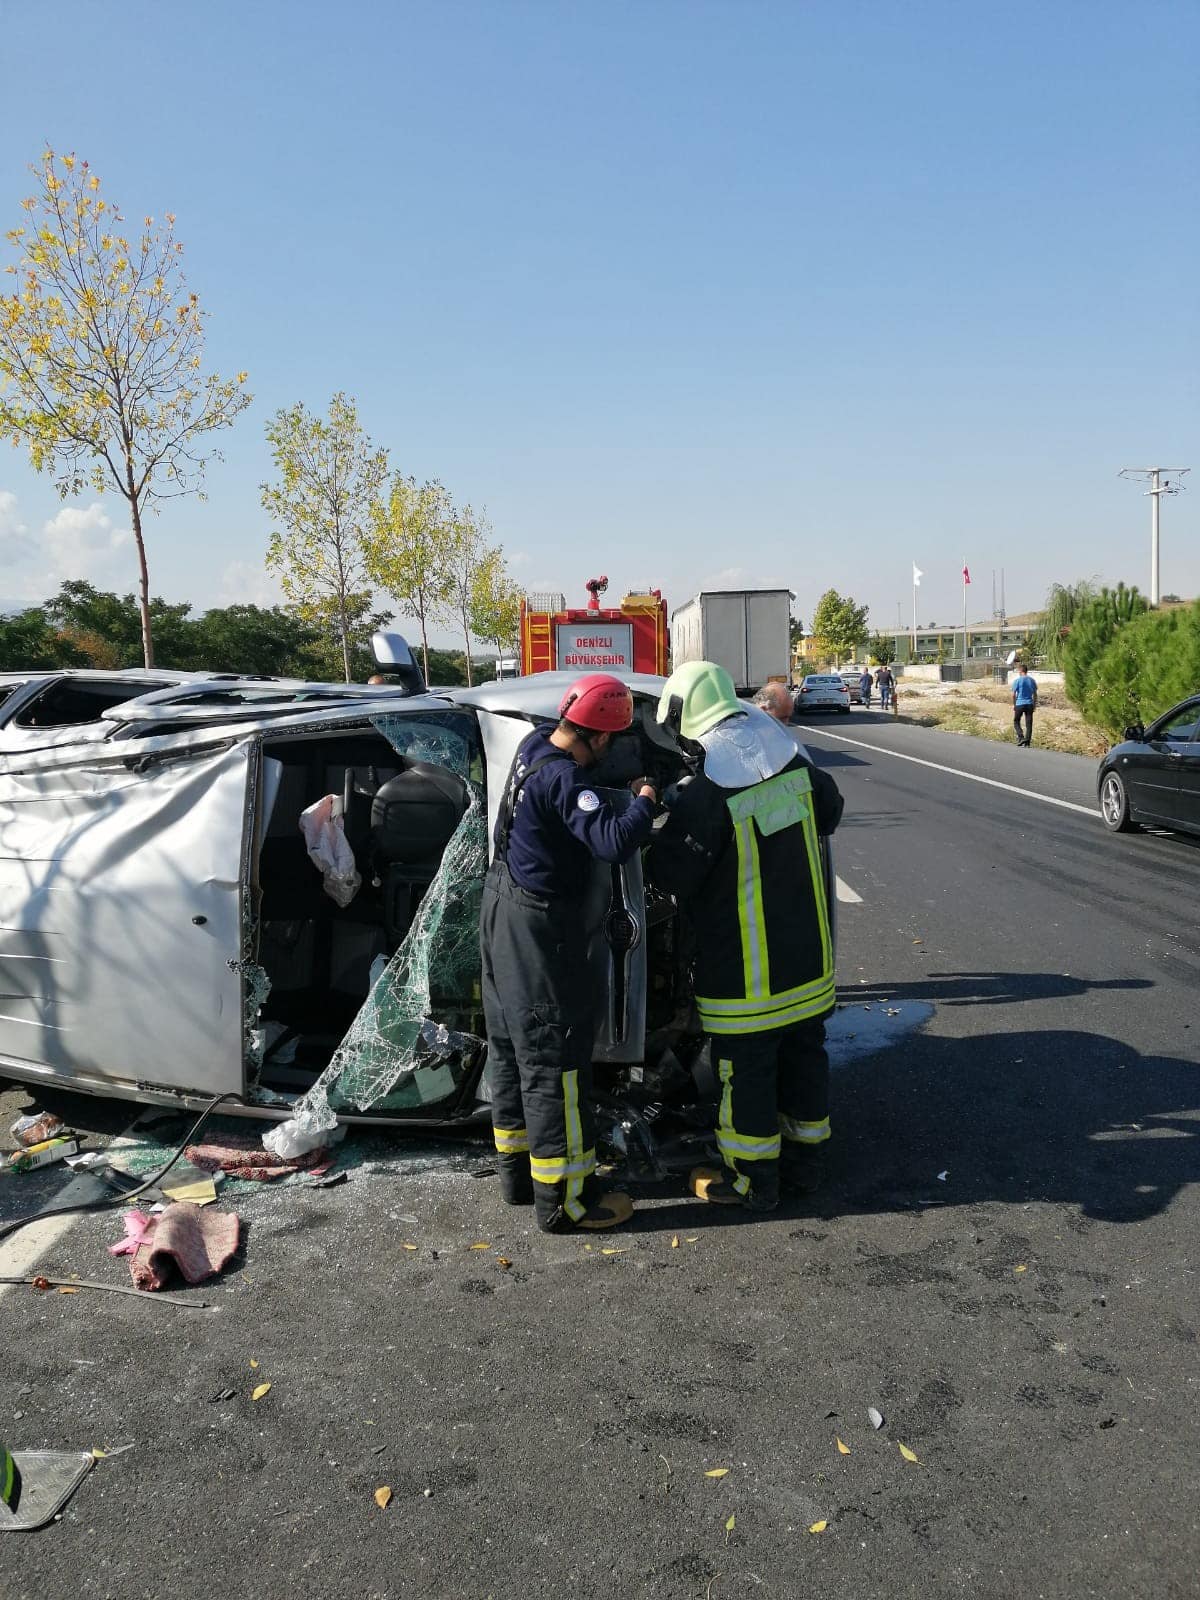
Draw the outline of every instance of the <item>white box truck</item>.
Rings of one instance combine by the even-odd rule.
[[[673,669],[693,660],[711,660],[727,668],[739,692],[747,695],[769,680],[788,681],[790,676],[790,627],[792,592],[786,589],[755,589],[751,590],[705,591],[675,610],[671,618],[671,660]]]

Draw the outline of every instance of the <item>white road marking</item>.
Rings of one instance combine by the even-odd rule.
[[[997,780],[903,753],[887,747],[881,747],[821,729],[826,736],[847,744],[914,763],[934,770],[968,779],[979,783],[1086,815],[1101,821],[1099,809],[1064,800]]]
[[[862,897],[853,890],[841,877],[837,876],[835,881],[836,885],[836,897],[839,902],[850,904],[862,904]]]
[[[84,1213],[77,1212],[64,1216],[47,1216],[32,1222],[0,1242],[0,1276],[28,1277],[43,1255],[47,1252],[65,1235]],[[96,1187],[91,1177],[80,1175],[72,1178],[48,1205],[53,1210],[95,1197]],[[131,1134],[144,1112],[139,1111],[138,1116],[110,1145],[110,1149],[123,1141],[132,1142]],[[14,1286],[0,1283],[0,1298]],[[17,1175],[13,1184],[19,1184],[21,1175]]]

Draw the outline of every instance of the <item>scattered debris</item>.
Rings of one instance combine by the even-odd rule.
[[[302,1187],[313,1189],[328,1189],[347,1182],[351,1176],[348,1171],[343,1170],[326,1175],[318,1177],[302,1185]]]
[[[327,1134],[321,1147],[286,1157],[264,1149],[256,1135],[236,1132],[221,1133],[220,1138],[186,1146],[183,1158],[202,1171],[210,1173],[220,1170],[237,1179],[268,1182],[287,1175],[303,1171],[314,1177],[325,1175],[333,1161],[327,1146],[331,1138]]]
[[[82,1481],[95,1466],[96,1460],[91,1451],[67,1451],[33,1450],[11,1452],[11,1461],[21,1486],[19,1500],[14,1508],[0,1502],[0,1531],[33,1531],[57,1518]]]
[[[230,1387],[226,1387],[210,1397],[209,1404],[222,1403],[234,1398],[236,1392],[234,1388]]]
[[[937,1174],[937,1181],[942,1182],[946,1182],[948,1178],[949,1170],[948,1168]]]
[[[50,1140],[67,1131],[66,1126],[58,1116],[49,1112],[35,1112],[21,1116],[11,1125],[10,1133],[20,1147],[27,1149]]]
[[[265,1397],[272,1387],[269,1381],[257,1385],[252,1392],[251,1397],[252,1401],[256,1402]]]
[[[37,1291],[44,1292],[53,1287],[80,1290],[84,1289],[135,1296],[142,1300],[146,1298],[142,1290],[124,1285],[119,1285],[84,1279],[61,1280],[48,1278],[39,1274],[34,1276],[0,1275],[0,1284],[17,1285],[28,1285]],[[215,1310],[213,1303],[200,1300],[190,1300],[173,1293],[163,1293],[156,1296],[157,1303],[174,1306],[184,1309]],[[95,1361],[72,1362],[81,1365],[95,1365]]]
[[[807,1530],[809,1534],[821,1534],[827,1529],[828,1523],[827,1519],[821,1519],[809,1526]]]
[[[513,1264],[509,1258],[500,1255],[497,1259],[497,1265],[503,1270],[509,1270]]]
[[[1019,1264],[1014,1266],[1013,1270],[1015,1274],[1023,1274],[1028,1270],[1026,1264]]]
[[[877,1431],[883,1427],[885,1419],[880,1411],[873,1406],[868,1408],[867,1416],[873,1428]]]
[[[26,1172],[50,1165],[78,1152],[80,1147],[78,1139],[72,1136],[51,1138],[13,1152],[9,1157],[9,1168],[16,1173]]]
[[[386,1509],[392,1497],[392,1489],[387,1485],[378,1487],[374,1494],[374,1500],[378,1507],[382,1510]]]

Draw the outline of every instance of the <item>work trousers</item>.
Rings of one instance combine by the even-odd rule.
[[[488,1040],[487,1074],[491,1092],[495,1144],[500,1155],[517,1156],[528,1153],[539,1213],[560,1207],[575,1222],[586,1212],[582,1190],[596,1166],[594,1128],[591,1106],[593,1015],[579,902],[531,893],[514,882],[504,861],[494,861],[485,881],[481,912],[482,997]]]
[[[1014,730],[1018,744],[1030,745],[1032,738],[1032,732],[1034,709],[1032,705],[1024,705],[1014,707],[1013,724]],[[1024,729],[1022,732],[1022,719],[1024,723]]]
[[[717,1138],[724,1165],[732,1170],[734,1188],[744,1195],[752,1190],[757,1172],[769,1179],[777,1175],[780,1158],[818,1147],[829,1139],[829,1068],[823,1020],[807,1020],[782,1029],[746,1034],[710,1035],[710,1046],[720,1091]]]

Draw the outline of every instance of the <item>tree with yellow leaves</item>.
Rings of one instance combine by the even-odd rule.
[[[99,179],[86,162],[47,149],[33,168],[38,191],[23,202],[28,222],[6,234],[20,258],[6,269],[18,282],[13,293],[0,295],[0,436],[26,447],[35,470],[52,471],[61,497],[115,488],[127,502],[139,565],[139,595],[145,665],[153,666],[149,578],[142,514],[162,500],[201,490],[208,459],[219,459],[219,451],[200,452],[203,436],[228,427],[250,402],[244,371],[232,380],[201,373],[205,316],[182,274],[182,245],[175,239],[173,214],[130,231],[120,210],[103,196]]]
[[[340,643],[345,681],[351,682],[354,635],[368,609],[372,595],[367,545],[372,515],[387,476],[387,450],[375,447],[359,422],[355,399],[339,391],[332,398],[327,419],[308,411],[302,402],[277,412],[265,428],[279,480],[261,485],[261,502],[275,524],[267,548],[266,565],[279,574],[284,592],[302,619],[319,626],[333,625]]]

